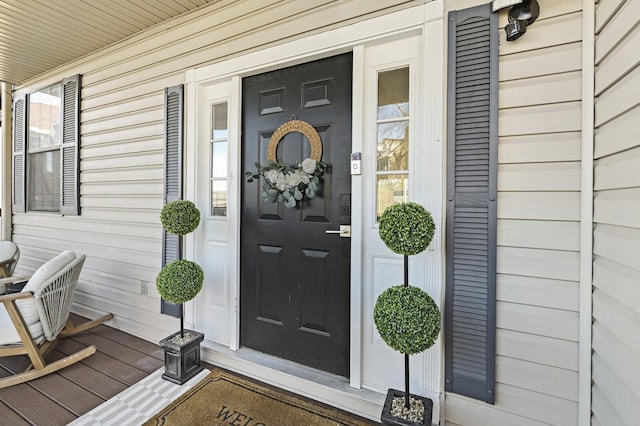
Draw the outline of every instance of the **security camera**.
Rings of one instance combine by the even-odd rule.
[[[508,18],[509,22],[505,27],[506,37],[507,41],[513,41],[519,38],[526,32],[527,26],[531,25],[539,17],[539,5],[537,0],[524,0],[521,4],[513,6],[508,13]]]
[[[527,25],[525,21],[521,20],[517,20],[508,23],[505,27],[506,37],[507,41],[513,41],[517,39],[523,35],[526,31]]]

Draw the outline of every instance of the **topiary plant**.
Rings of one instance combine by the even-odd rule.
[[[374,310],[374,322],[383,341],[393,349],[401,353],[411,355],[419,353],[431,347],[437,339],[440,331],[441,319],[439,308],[431,297],[419,287],[398,285],[388,288],[378,297]]]
[[[176,200],[165,205],[161,212],[160,219],[163,226],[169,233],[176,234],[182,236],[194,231],[199,224],[201,215],[199,210],[192,201],[184,200]]]
[[[410,202],[402,203],[393,204],[385,210],[379,221],[379,235],[386,246],[396,253],[409,256],[417,254],[425,250],[430,243],[433,237],[435,229],[435,225],[431,214],[422,206],[416,203]]]
[[[431,214],[421,205],[411,202],[393,204],[386,209],[379,220],[379,234],[383,242],[394,252],[403,255],[404,265],[404,284],[386,289],[377,299],[374,308],[374,322],[382,339],[393,349],[405,355],[405,391],[404,406],[408,412],[410,408],[409,375],[409,355],[420,353],[433,345],[437,339],[441,328],[441,314],[437,305],[429,295],[419,288],[408,284],[408,256],[420,253],[428,247],[434,235],[435,225]]]
[[[181,304],[193,299],[201,290],[203,285],[204,275],[203,269],[196,263],[188,260],[175,260],[164,267],[157,277],[156,282],[158,291],[163,298],[171,303]]]
[[[192,299],[201,291],[204,279],[204,273],[202,269],[197,263],[182,259],[178,259],[164,266],[156,278],[156,286],[159,293],[165,300],[180,305],[180,337],[184,336],[184,313],[183,304]],[[165,205],[162,210],[160,216],[161,223],[167,232],[183,236],[195,230],[199,224],[201,215],[199,210],[192,201],[185,200],[176,200]]]

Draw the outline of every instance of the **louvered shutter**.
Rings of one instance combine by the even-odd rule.
[[[491,4],[449,13],[448,90],[448,136],[446,256],[446,296],[445,309],[446,357],[445,386],[447,391],[482,400],[494,405],[495,401],[495,312],[497,197],[498,58],[498,36],[497,15],[492,13]]]
[[[164,204],[183,198],[183,168],[183,147],[184,131],[183,127],[184,113],[183,107],[184,97],[184,85],[165,88],[165,110],[164,131],[165,147],[164,190]],[[168,233],[163,229],[162,266],[181,258],[182,250],[182,238],[177,235]],[[180,318],[180,306],[166,301],[161,300],[161,313]]]
[[[79,154],[80,140],[79,117],[81,78],[80,74],[62,81],[63,92],[63,135],[61,150],[61,168],[62,172],[61,181],[61,189],[60,212],[64,215],[80,215],[79,167]]]
[[[25,177],[26,159],[26,122],[27,118],[26,113],[26,104],[28,101],[28,97],[23,97],[14,101],[13,112],[13,132],[12,155],[12,209],[14,213],[21,213],[26,211]]]

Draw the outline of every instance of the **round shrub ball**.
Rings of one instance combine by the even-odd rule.
[[[441,325],[441,316],[439,308],[431,297],[419,287],[398,285],[387,289],[379,296],[374,307],[374,321],[380,335],[384,342],[393,349],[401,353],[410,355],[420,353],[432,346],[438,338]]]
[[[418,254],[426,249],[434,236],[435,226],[432,216],[424,207],[416,203],[410,202],[402,203],[393,204],[386,209],[379,220],[379,234],[382,240],[390,250],[396,253],[408,256]]]
[[[166,300],[173,303],[180,304],[184,303],[194,298],[201,290],[203,285],[204,275],[203,269],[196,263],[188,260],[176,260],[166,265],[157,276],[156,283],[157,289],[160,295]]]
[[[176,200],[165,205],[161,212],[160,219],[163,226],[169,233],[180,235],[185,235],[193,231],[198,227],[201,215],[199,210],[192,201],[184,200]]]

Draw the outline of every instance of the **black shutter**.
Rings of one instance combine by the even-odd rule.
[[[26,105],[28,101],[28,96],[15,100],[13,108],[13,133],[12,156],[12,209],[14,213],[22,213],[26,211],[25,177],[26,159],[26,123],[27,119],[26,110]]]
[[[61,151],[61,168],[62,172],[61,181],[61,189],[60,212],[64,215],[80,215],[79,161],[80,133],[79,127],[81,75],[77,75],[63,80],[62,84],[63,92],[63,137]]]
[[[183,150],[184,132],[183,128],[184,114],[184,85],[165,88],[165,110],[164,131],[165,147],[164,190],[164,204],[177,200],[182,199],[183,195]],[[168,233],[163,229],[162,256],[162,266],[181,258],[182,252],[182,238],[177,235]],[[161,313],[180,318],[180,305],[161,300]]]
[[[498,91],[498,36],[497,15],[492,13],[491,4],[464,10],[449,12],[448,87],[448,137],[446,253],[446,296],[445,309],[446,357],[445,386],[448,391],[495,404],[495,335],[496,233]]]

